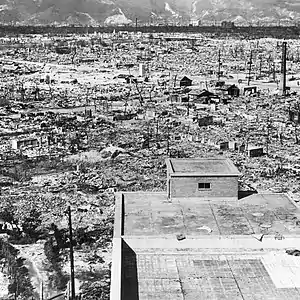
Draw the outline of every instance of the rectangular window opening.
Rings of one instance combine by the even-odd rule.
[[[198,189],[201,190],[211,189],[211,184],[209,183],[198,183]]]

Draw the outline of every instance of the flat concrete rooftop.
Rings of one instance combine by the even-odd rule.
[[[112,276],[111,300],[236,300],[300,300],[300,257],[286,254],[287,249],[300,249],[300,214],[297,205],[284,194],[255,194],[237,201],[229,200],[189,198],[178,198],[168,201],[166,193],[120,193],[116,202],[116,211]],[[186,238],[180,241],[175,237],[182,233]]]
[[[167,163],[168,167],[170,173],[174,175],[179,174],[185,174],[187,175],[192,174],[201,176],[214,175],[226,175],[239,176],[240,174],[238,170],[230,160],[225,158],[202,159],[175,159],[167,159]]]
[[[237,201],[219,201],[209,200],[205,201],[198,198],[180,198],[172,199],[172,202],[167,200],[167,195],[163,193],[123,193],[124,209],[123,226],[124,230],[123,235],[128,236],[161,237],[173,237],[178,234],[183,234],[187,236],[221,236],[263,234],[300,235],[300,212],[298,208],[288,197],[283,194],[255,194]]]
[[[125,245],[123,252],[123,268],[124,300],[152,300],[156,299],[183,300],[263,300],[281,300],[285,299],[294,300],[300,299],[300,261],[299,257],[292,257],[282,251],[241,253],[229,254],[222,251],[218,254],[193,253],[185,252],[174,249],[172,253],[160,253],[156,251],[151,254],[151,249],[142,251],[137,249],[134,251]]]

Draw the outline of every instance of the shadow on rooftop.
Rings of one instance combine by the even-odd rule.
[[[138,300],[139,298],[138,284],[137,265],[137,261],[136,254],[127,244],[123,239],[122,241],[122,300]]]
[[[238,191],[238,198],[239,200],[250,196],[254,194],[255,194],[259,193],[255,190],[248,190],[246,191]]]

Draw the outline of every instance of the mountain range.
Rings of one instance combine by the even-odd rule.
[[[295,23],[300,21],[300,0],[165,0],[51,0],[0,0],[0,23],[4,24],[23,25],[89,25],[94,26],[106,24],[116,25],[119,24],[128,24],[134,22],[136,18],[141,22],[150,22],[163,23],[167,21],[175,23],[185,20],[215,21],[219,22],[224,20],[233,21],[238,24],[269,23],[282,21]]]

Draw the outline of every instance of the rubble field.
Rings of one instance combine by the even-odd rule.
[[[282,92],[282,41],[275,39],[240,40],[235,38],[214,39],[195,34],[147,34],[122,31],[117,33],[71,34],[61,36],[41,35],[1,36],[0,83],[0,233],[4,242],[0,251],[0,297],[16,295],[21,299],[51,297],[69,292],[70,258],[69,222],[67,212],[70,205],[74,244],[76,291],[84,299],[109,299],[112,239],[114,222],[115,191],[129,191],[165,192],[166,172],[165,159],[169,157],[186,158],[226,156],[231,159],[240,171],[239,188],[241,193],[265,192],[286,193],[296,204],[300,199],[299,125],[300,121],[299,99],[300,65],[299,40],[287,40],[287,90]],[[151,229],[145,207],[140,207],[137,200],[127,223],[138,221],[140,234]],[[165,226],[166,232],[177,232],[171,225],[175,222],[168,214],[179,212],[174,207],[156,224]],[[265,212],[263,223],[276,222],[285,212]],[[228,221],[233,212],[214,207],[220,218]],[[246,219],[257,229],[250,203],[249,210],[245,210]],[[208,213],[206,227],[199,229],[203,232],[216,229]],[[17,280],[16,273],[24,276]],[[290,231],[295,229],[291,224]]]

